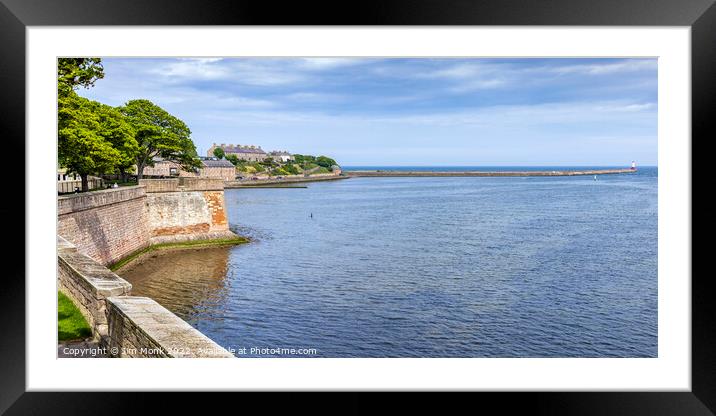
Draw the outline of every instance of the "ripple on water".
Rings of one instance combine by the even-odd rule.
[[[152,297],[224,346],[253,347],[316,348],[321,357],[655,357],[657,353],[657,173],[642,169],[638,174],[603,176],[597,181],[587,178],[363,178],[312,184],[301,190],[259,189],[225,191],[231,229],[253,240],[243,246],[169,252],[121,272],[133,285],[133,293]]]

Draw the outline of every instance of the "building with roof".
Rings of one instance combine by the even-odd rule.
[[[207,154],[208,157],[213,157],[215,148],[220,148],[224,151],[225,155],[235,155],[240,160],[255,162],[259,162],[263,161],[269,156],[260,146],[248,145],[219,144],[213,143],[213,145],[208,149]]]
[[[278,162],[284,163],[295,160],[293,155],[292,155],[286,151],[272,151],[269,153],[269,157]]]
[[[236,168],[232,163],[224,159],[219,160],[217,159],[206,159],[202,161],[202,168],[200,168],[198,173],[194,176],[210,177],[221,178],[226,181],[235,179],[236,173]]]
[[[220,178],[226,181],[234,180],[236,175],[235,170],[235,166],[227,160],[223,159],[219,160],[216,158],[206,158],[201,160],[202,166],[195,172],[189,172],[182,169],[180,165],[175,162],[166,160],[158,159],[154,159],[154,166],[148,166],[144,168],[143,175],[146,177],[207,177]]]

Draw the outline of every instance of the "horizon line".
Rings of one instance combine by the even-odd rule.
[[[457,164],[431,165],[409,164],[394,165],[392,164],[349,164],[347,165],[339,165],[342,167],[353,167],[374,166],[397,167],[614,167],[623,166],[630,167],[630,164],[552,164],[530,165],[522,165],[518,164],[512,165],[471,165]],[[643,164],[641,165],[637,165],[637,167],[657,167],[659,165]]]

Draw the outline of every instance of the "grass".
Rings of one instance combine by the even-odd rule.
[[[237,237],[235,238],[205,240],[196,240],[183,242],[169,243],[163,243],[152,245],[134,252],[112,264],[108,268],[112,271],[117,271],[126,265],[142,256],[157,250],[175,248],[191,248],[214,247],[243,244],[250,241],[244,237]]]
[[[64,341],[84,339],[89,337],[93,334],[87,322],[79,310],[69,298],[63,293],[58,291],[58,337],[59,341]]]

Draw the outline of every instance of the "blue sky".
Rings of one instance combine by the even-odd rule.
[[[275,58],[188,58],[166,59],[134,58],[104,58],[105,77],[92,88],[79,90],[80,95],[115,106],[136,98],[147,98],[186,122],[199,152],[202,156],[213,142],[260,145],[266,150],[287,150],[293,153],[324,154],[333,157],[342,165],[486,165],[628,165],[633,159],[642,165],[657,165],[657,59],[537,59]]]

